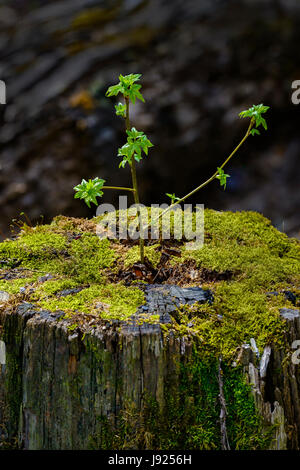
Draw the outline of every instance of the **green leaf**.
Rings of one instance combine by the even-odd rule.
[[[93,180],[89,179],[87,182],[84,178],[81,183],[73,188],[75,191],[74,199],[75,198],[83,199],[90,209],[92,203],[98,205],[96,197],[102,197],[103,193],[102,189],[106,180],[97,177]]]
[[[218,172],[218,176],[217,174],[216,178],[219,179],[221,187],[223,186],[225,191],[227,183],[227,178],[230,178],[230,175],[224,173],[224,170],[221,168],[217,167]]]
[[[127,143],[122,146],[118,151],[118,156],[124,157],[120,165],[120,166],[124,167],[127,162],[131,165],[133,157],[137,162],[140,162],[142,158],[142,151],[148,156],[148,149],[154,146],[153,145],[144,133],[140,131],[137,131],[134,127],[130,130],[127,130]]]
[[[124,76],[121,73],[119,76],[120,83],[126,88],[128,88],[132,86],[135,82],[139,81],[142,75],[140,74],[131,74]]]
[[[240,118],[250,118],[257,128],[261,126],[266,130],[268,129],[266,121],[262,116],[262,114],[266,113],[270,108],[267,106],[262,105],[264,104],[260,104],[258,105],[254,105],[250,108],[247,110],[243,111],[239,114]],[[253,135],[258,134],[259,136],[259,131],[255,132],[252,132],[254,130],[252,129],[251,134]]]
[[[261,118],[261,123],[265,130],[267,130],[268,129],[266,121],[264,118]]]
[[[121,103],[117,103],[119,104],[115,105],[116,113],[117,116],[120,116],[124,118],[126,117],[126,105],[125,105]]]
[[[176,193],[169,194],[171,193],[166,193],[166,194],[171,200],[171,204],[174,204],[175,201],[179,201],[181,199],[174,194]]]
[[[122,92],[123,96],[129,98],[134,105],[136,101],[137,98],[143,102],[145,101],[142,95],[139,90],[141,89],[141,85],[135,82],[139,81],[142,75],[140,74],[131,74],[124,76],[120,74],[119,79],[120,80],[118,84],[109,87],[106,93],[107,97],[115,96]]]
[[[124,89],[120,83],[119,84],[112,86],[109,87],[106,93],[106,96],[109,97],[118,95],[120,93],[124,93]]]
[[[257,135],[255,134],[260,135],[260,132],[256,129],[252,129],[250,132],[252,136],[253,136]]]
[[[142,95],[139,90],[140,90],[141,86],[141,85],[138,84],[134,84],[130,87],[129,92],[129,97],[133,104],[135,104],[136,99],[140,99],[142,102],[146,102],[145,101]]]

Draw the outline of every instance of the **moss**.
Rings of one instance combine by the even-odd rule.
[[[23,231],[18,239],[14,241],[9,240],[0,244],[0,255],[3,259],[13,263],[17,260],[21,266],[30,270],[56,274],[64,274],[73,277],[79,282],[100,282],[103,278],[102,269],[111,265],[115,259],[114,251],[110,249],[110,242],[107,240],[101,240],[93,233],[84,233],[80,234],[80,238],[69,241],[67,231],[64,235],[53,232],[53,225],[47,226],[39,226],[34,229],[27,227],[26,231]]]
[[[224,383],[224,392],[227,408],[227,424],[228,438],[232,448],[236,450],[259,450],[268,449],[272,439],[274,427],[265,428],[263,420],[256,409],[251,387],[250,385],[246,383],[244,375],[240,367],[235,368],[223,366],[223,374],[225,378]]]
[[[110,242],[107,240],[101,240],[94,234],[88,233],[84,233],[80,238],[71,242],[69,250],[70,258],[65,261],[64,268],[64,272],[65,274],[74,278],[79,282],[85,283],[90,282],[103,282],[104,278],[103,274],[101,270],[110,266],[114,261],[116,257],[114,251],[110,247]]]
[[[178,392],[171,395],[166,389],[165,393],[165,397],[168,413],[174,423],[173,428],[175,432],[171,435],[168,433],[167,424],[165,424],[165,444],[169,450],[179,449],[183,446],[192,450],[198,449],[205,450],[214,450],[219,448],[218,407],[218,386],[215,373],[216,368],[214,359],[205,362],[199,353],[195,342],[192,355],[187,361],[181,361],[180,366],[180,378]],[[172,378],[169,378],[171,387],[172,382]]]
[[[145,247],[145,255],[150,262],[152,263],[153,267],[157,267],[161,257],[161,253],[158,249],[160,245],[156,244],[148,247]],[[131,248],[127,251],[127,252],[124,259],[124,267],[125,269],[133,265],[134,263],[139,262],[140,258],[140,253],[139,246],[135,246]]]
[[[33,257],[48,258],[52,256],[54,251],[55,252],[65,249],[66,241],[64,237],[58,234],[52,233],[44,226],[38,226],[34,228],[27,227],[26,231],[23,231],[16,241],[5,241],[0,244],[0,256],[10,258],[32,259]]]
[[[232,272],[231,280],[216,281],[206,284],[214,293],[214,303],[210,305],[188,308],[180,315],[178,323],[175,327],[179,334],[185,334],[192,331],[187,326],[192,321],[194,325],[192,329],[202,340],[203,347],[209,355],[214,351],[228,358],[232,357],[239,345],[254,337],[261,351],[268,343],[283,346],[285,324],[279,315],[279,309],[284,307],[293,308],[292,304],[282,294],[276,297],[266,295],[272,291],[281,292],[287,290],[296,293],[299,288],[300,274],[300,245],[298,240],[291,239],[271,226],[270,222],[259,214],[250,212],[230,213],[232,212],[221,213],[206,209],[205,216],[205,244],[201,249],[190,251],[183,249],[182,254],[183,261],[194,260],[199,270],[208,270],[215,273]]]
[[[47,230],[48,230],[54,233],[64,234],[69,233],[77,234],[80,233],[89,232],[94,233],[96,229],[96,225],[93,220],[70,217],[59,215],[54,218],[51,223],[47,226]]]
[[[98,313],[101,318],[108,319],[112,318],[125,319],[134,314],[139,306],[144,303],[144,295],[138,288],[126,287],[121,285],[109,286],[94,285],[85,289],[78,293],[59,298],[49,298],[45,300],[42,299],[38,301],[38,305],[43,308],[48,309],[51,311],[61,310],[71,314],[80,312],[85,313]]]
[[[205,229],[206,241],[204,247],[199,250],[184,252],[185,257],[195,259],[199,266],[224,271],[228,269],[232,271],[243,271],[243,274],[252,275],[256,273],[258,267],[263,270],[261,280],[265,279],[266,283],[270,283],[274,277],[273,281],[283,280],[288,281],[294,276],[300,276],[300,248],[299,241],[291,239],[271,226],[270,221],[257,213],[251,212],[221,213],[210,210],[205,210]]]
[[[32,296],[32,300],[43,300],[46,298],[50,298],[56,294],[64,290],[78,287],[79,283],[72,279],[57,279],[55,280],[49,280],[40,285],[38,284],[33,295]]]
[[[188,235],[190,235],[190,230],[195,229],[196,225],[195,220],[195,214],[192,213],[184,219],[182,211],[167,212],[159,221],[156,220],[158,216],[163,210],[159,208],[152,208],[142,207],[141,213],[142,223],[145,227],[150,224],[151,220],[153,220],[153,225],[152,229],[156,239],[163,233],[166,239],[169,234],[171,239],[175,239],[182,240],[182,234],[185,226]],[[96,217],[92,220],[96,225],[99,224],[104,220],[105,224],[116,223],[117,227],[124,230],[126,227],[130,232],[130,228],[134,230],[137,226],[138,217],[137,217],[136,208],[131,208],[127,210],[121,210]],[[162,232],[162,219],[164,229]]]
[[[118,318],[123,319],[136,312],[137,308],[144,302],[144,294],[137,288],[127,288],[121,285],[112,285],[107,283],[104,271],[115,262],[116,255],[108,240],[100,240],[95,233],[83,231],[74,239],[69,237],[70,231],[76,232],[78,228],[85,229],[86,225],[90,228],[89,222],[77,224],[75,219],[57,218],[48,226],[39,226],[34,229],[26,226],[16,241],[7,241],[0,244],[1,256],[5,259],[20,260],[22,268],[32,269],[33,274],[31,278],[1,281],[0,288],[14,294],[19,293],[19,288],[35,281],[42,272],[54,274],[55,278],[46,282],[34,284],[34,291],[30,296],[30,300],[36,303],[39,307],[51,310],[64,310],[70,315],[80,312],[85,313],[96,313],[103,318]],[[58,297],[57,294],[61,291],[78,287],[79,285],[85,287],[81,292],[63,297]],[[97,308],[97,303],[101,303],[102,307]]]
[[[180,336],[190,334],[200,338],[206,355],[221,353],[228,359],[234,355],[237,347],[254,337],[260,349],[269,343],[283,344],[284,324],[279,315],[279,307],[293,307],[283,295],[268,297],[267,292],[290,290],[299,294],[300,266],[300,242],[289,238],[275,229],[262,215],[252,212],[220,212],[205,210],[205,244],[201,249],[190,251],[181,245],[182,256],[171,258],[168,267],[176,266],[182,270],[182,279],[185,275],[185,263],[192,261],[200,273],[204,270],[214,273],[232,272],[231,280],[217,280],[203,284],[202,287],[212,289],[214,296],[213,305],[200,305],[178,310],[171,328]],[[31,296],[31,300],[38,301],[43,308],[65,309],[69,312],[97,312],[101,316],[127,317],[144,301],[138,290],[111,283],[108,272],[116,272],[121,266],[127,268],[139,259],[137,246],[132,247],[123,245],[116,241],[100,240],[95,233],[96,225],[102,217],[91,220],[70,218],[59,216],[51,224],[32,228],[25,225],[17,241],[7,241],[0,244],[0,257],[9,262],[19,260],[22,268],[32,269],[32,277],[37,271],[54,274],[55,280],[35,286],[36,290]],[[146,246],[146,255],[155,267],[160,259],[160,244]],[[77,294],[60,298],[56,297],[59,291],[79,286],[86,288]],[[9,284],[3,283],[3,289],[15,293],[27,280]],[[171,237],[174,237],[174,223],[178,230],[180,219],[178,214],[171,217]],[[121,211],[117,214],[118,221],[126,216],[129,222],[133,221],[133,213]],[[104,304],[102,311],[94,307],[98,301],[111,306],[109,310]],[[195,216],[188,221],[188,226],[195,229]],[[161,210],[156,208],[155,215]],[[171,327],[167,326],[166,335]]]
[[[10,280],[0,280],[0,289],[1,291],[5,291],[11,294],[17,294],[20,292],[20,288],[22,287],[26,287],[34,282],[36,279],[35,277],[32,277],[28,278],[22,278]]]
[[[122,397],[122,408],[117,419],[108,419],[104,416],[98,416],[97,420],[100,425],[100,431],[92,436],[90,440],[90,448],[97,449],[162,449],[166,451],[175,450],[221,450],[221,435],[219,418],[220,410],[218,375],[218,363],[213,357],[208,360],[204,359],[195,344],[191,356],[180,361],[178,375],[174,376],[174,371],[166,371],[166,380],[164,384],[164,403],[158,403],[154,396],[144,389],[142,410],[137,409],[136,404],[126,397]],[[246,383],[241,368],[224,367],[224,390],[227,407],[227,428],[230,445],[232,450],[260,450],[268,448],[271,440],[272,428],[265,432],[263,420],[257,412],[250,386]]]
[[[197,335],[201,340],[201,347],[205,355],[220,355],[229,360],[233,358],[239,345],[249,342],[254,337],[261,352],[267,344],[273,344],[279,347],[284,346],[284,333],[286,325],[279,315],[279,307],[286,307],[293,308],[292,304],[282,295],[267,297],[265,293],[250,290],[245,282],[223,282],[215,286],[214,301],[212,305],[195,305],[191,307],[187,306],[179,312],[179,323],[173,325],[180,335],[189,334]]]

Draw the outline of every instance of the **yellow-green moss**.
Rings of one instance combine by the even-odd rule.
[[[250,339],[254,337],[261,352],[267,344],[275,344],[279,347],[283,346],[285,324],[279,314],[279,308],[285,307],[293,308],[292,304],[282,295],[268,297],[265,293],[257,291],[250,291],[246,282],[225,282],[217,283],[214,290],[214,301],[212,305],[197,305],[185,307],[179,317],[181,323],[174,327],[181,335],[190,333],[197,334],[201,342],[204,355],[222,356],[226,359],[232,358],[238,346],[246,342],[249,343]],[[189,326],[192,321],[193,327]]]
[[[18,239],[14,241],[7,240],[0,244],[0,256],[3,258],[17,258],[28,261],[36,257],[43,259],[51,257],[58,252],[64,249],[66,245],[65,237],[61,235],[53,233],[47,229],[47,226],[38,226],[34,228],[28,228],[22,232]]]
[[[59,215],[55,217],[49,225],[47,225],[47,230],[56,233],[62,234],[71,233],[76,234],[86,232],[90,232],[94,233],[95,231],[96,225],[94,221],[89,219],[83,219]]]
[[[120,285],[94,285],[84,289],[78,293],[59,298],[49,298],[46,300],[39,300],[38,305],[43,308],[52,311],[60,310],[65,311],[70,314],[79,313],[98,313],[101,318],[107,319],[112,318],[125,319],[136,312],[137,308],[144,303],[144,294],[137,288],[131,287],[127,287]]]
[[[206,240],[202,249],[191,251],[183,251],[184,259],[194,259],[199,267],[203,267],[221,272],[228,270],[239,273],[243,277],[252,278],[254,287],[262,287],[280,282],[292,282],[294,278],[300,276],[300,245],[298,240],[290,239],[284,234],[275,229],[266,218],[257,213],[251,212],[221,213],[206,209],[205,216],[205,228]]]
[[[54,295],[64,290],[78,287],[79,283],[72,279],[60,279],[56,280],[49,280],[37,286],[33,295],[32,296],[32,300],[43,300],[46,298],[50,298]]]
[[[139,246],[135,246],[133,247],[128,249],[124,259],[124,268],[127,268],[140,261],[140,251]],[[155,267],[156,267],[160,261],[161,255],[160,251],[158,251],[158,249],[160,245],[156,244],[148,247],[145,247],[145,255],[152,264],[154,268]]]
[[[193,320],[193,332],[199,335],[207,352],[217,351],[226,357],[230,357],[239,345],[253,337],[261,350],[266,344],[275,343],[282,346],[285,324],[280,317],[279,309],[285,307],[294,308],[284,295],[268,296],[268,292],[282,292],[286,290],[299,294],[300,278],[300,244],[298,240],[289,238],[274,228],[266,218],[255,212],[220,212],[205,210],[205,244],[201,249],[190,251],[182,249],[182,261],[195,260],[197,268],[215,272],[216,276],[225,272],[232,273],[230,280],[217,281],[206,284],[214,293],[213,305],[188,308],[189,314],[181,316],[180,324],[175,327],[182,334],[188,330],[187,325]]]
[[[68,240],[68,231],[63,235],[52,232],[53,226],[48,226],[39,226],[35,228],[26,227],[17,240],[13,241],[8,240],[0,244],[0,257],[9,263],[13,263],[16,260],[20,261],[20,266],[37,271],[55,274],[62,274],[70,276],[83,283],[92,282],[100,282],[104,279],[101,270],[111,265],[115,259],[115,254],[110,248],[110,242],[107,240],[100,240],[95,233],[82,233],[79,239]]]
[[[94,282],[104,282],[103,269],[108,267],[112,264],[116,257],[114,251],[110,247],[110,243],[108,239],[100,240],[95,234],[85,233],[78,239],[72,241],[68,250],[70,257],[64,264],[64,273],[74,278],[79,282],[85,283]]]
[[[184,217],[184,213],[181,211],[175,211],[167,212],[163,217],[158,220],[156,219],[163,210],[159,208],[152,208],[142,207],[141,211],[142,225],[145,227],[150,224],[151,220],[153,220],[153,224],[152,229],[154,234],[156,232],[163,233],[166,239],[169,233],[171,238],[181,240],[183,232],[187,235],[187,239],[190,239],[191,235],[191,231],[195,232],[196,226],[195,213],[190,213]],[[138,224],[138,221],[136,208],[134,207],[127,210],[121,210],[103,215],[99,216],[93,218],[93,222],[97,225],[105,220],[105,224],[115,224],[124,229],[124,227],[128,229],[132,228],[134,232]]]
[[[214,292],[214,303],[180,309],[172,326],[179,335],[192,334],[200,338],[204,349],[208,354],[213,351],[221,352],[226,357],[230,357],[239,345],[253,337],[261,349],[268,343],[282,344],[284,323],[279,316],[279,307],[293,307],[283,295],[268,297],[267,292],[288,290],[300,294],[300,243],[275,229],[262,215],[252,212],[220,212],[205,210],[205,244],[201,249],[190,251],[182,245],[182,256],[171,258],[170,265],[182,265],[183,277],[186,263],[191,260],[198,269],[215,273],[215,281],[201,284]],[[144,295],[136,288],[114,284],[108,279],[107,269],[116,273],[121,266],[127,268],[139,260],[139,246],[129,247],[123,246],[117,249],[117,241],[100,240],[95,233],[95,225],[101,218],[96,218],[91,221],[59,216],[51,224],[34,228],[25,226],[17,241],[6,241],[0,244],[0,258],[9,263],[19,259],[21,268],[33,269],[32,277],[51,272],[55,278],[42,284],[36,284],[31,299],[44,308],[65,310],[69,312],[98,312],[101,317],[125,317],[135,312],[136,308],[143,303]],[[159,243],[146,247],[146,256],[156,267],[160,259]],[[3,283],[1,289],[15,293],[28,281],[19,280],[12,284]],[[81,292],[65,297],[57,298],[57,292],[74,287],[85,287]],[[117,218],[125,216],[132,222],[132,213],[117,212]],[[218,280],[218,274],[231,273],[227,280]],[[103,308],[95,309],[96,302],[102,302]],[[194,230],[195,219],[188,222]],[[174,233],[174,217],[172,221],[171,233]],[[180,221],[176,215],[175,225]]]
[[[20,288],[22,287],[26,287],[30,284],[32,284],[35,280],[34,276],[29,278],[23,278],[8,280],[0,280],[0,289],[1,291],[5,291],[11,294],[17,294],[20,292]]]

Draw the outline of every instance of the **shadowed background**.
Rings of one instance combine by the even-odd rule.
[[[291,82],[300,78],[299,52],[300,36],[300,0],[59,0],[12,0],[0,2],[0,78],[7,83],[7,105],[0,106],[0,227],[2,235],[8,235],[11,220],[24,211],[33,223],[43,217],[46,222],[59,213],[72,216],[92,216],[95,212],[73,197],[73,187],[84,178],[102,177],[111,185],[130,185],[129,169],[118,169],[117,150],[125,140],[122,120],[114,115],[114,100],[104,97],[107,87],[117,82],[119,73],[142,73],[145,104],[137,103],[132,113],[132,124],[147,134],[155,146],[137,168],[142,203],[148,204],[168,202],[165,192],[182,196],[211,175],[244,135],[248,123],[238,119],[238,113],[253,104],[263,103],[272,107],[267,116],[269,131],[260,137],[251,137],[226,170],[231,176],[225,192],[214,182],[189,202],[202,203],[215,209],[256,210],[269,217],[278,228],[298,237],[300,231],[300,150],[299,119],[300,107],[291,103]],[[117,203],[118,192],[106,191],[103,201]]]

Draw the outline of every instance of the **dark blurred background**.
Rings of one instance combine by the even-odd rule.
[[[93,216],[95,209],[89,211],[82,201],[74,200],[72,188],[84,178],[100,176],[112,185],[130,185],[129,169],[118,169],[117,149],[124,143],[123,122],[114,115],[114,101],[104,97],[107,87],[117,82],[119,73],[142,73],[145,104],[137,103],[132,116],[134,126],[145,131],[156,146],[137,168],[142,202],[147,204],[168,202],[165,193],[170,192],[183,195],[211,175],[239,141],[245,131],[246,122],[238,119],[238,113],[253,104],[263,103],[272,107],[268,115],[269,131],[258,137],[251,137],[227,169],[231,176],[226,193],[214,182],[192,200],[216,209],[255,210],[270,218],[277,227],[296,237],[300,232],[300,148],[299,119],[300,107],[291,103],[292,82],[300,78],[300,0],[183,0],[9,0],[0,2],[0,78],[7,83],[7,106],[0,105],[0,225],[2,236],[8,234],[11,220],[23,211],[35,223],[43,216],[46,222],[59,213],[72,216]],[[105,202],[116,202],[118,194],[107,190]]]

